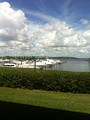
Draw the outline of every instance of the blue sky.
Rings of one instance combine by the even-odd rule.
[[[1,40],[1,45],[0,49],[1,49],[0,55],[4,55],[4,52],[6,48],[7,50],[7,55],[11,55],[15,54],[19,55],[32,55],[61,56],[84,57],[90,57],[90,49],[89,51],[90,45],[89,47],[90,41],[90,0],[0,0],[0,3],[3,7],[1,7],[2,12],[1,24],[2,24],[0,36],[1,36],[0,42]],[[17,46],[17,48],[16,53],[12,50]],[[13,35],[10,36],[10,32],[7,31],[13,31]],[[6,7],[2,9],[5,5]],[[6,11],[11,11],[9,12],[4,12]],[[12,23],[14,24],[12,26],[11,22]],[[6,24],[8,21],[8,25]]]
[[[39,12],[43,14],[57,18],[61,20],[65,20],[66,22],[70,23],[70,21],[73,23],[79,23],[80,21],[80,19],[89,19],[90,21],[90,0],[1,0],[2,2],[7,1],[9,4],[10,2],[11,7],[15,9],[20,9],[25,12],[26,11]],[[32,20],[37,21],[37,18],[38,17],[25,13],[25,16],[30,20]],[[39,19],[38,22],[39,22],[40,18],[38,18]],[[44,20],[43,22],[45,22]]]

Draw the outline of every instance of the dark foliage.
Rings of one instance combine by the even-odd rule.
[[[40,89],[50,91],[59,91],[63,92],[80,93],[89,93],[90,95],[90,73],[88,72],[73,72],[57,71],[50,71],[38,70],[28,69],[12,68],[0,68],[0,86],[16,88],[34,89]]]

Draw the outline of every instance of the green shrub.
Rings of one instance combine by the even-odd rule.
[[[14,88],[18,88],[35,89],[39,89],[51,91],[59,91],[64,92],[81,93],[90,93],[90,73],[82,72],[84,73],[80,72],[73,72],[57,71],[51,71],[53,70],[49,71],[39,70],[28,69],[12,68],[0,68],[0,86],[10,87]]]

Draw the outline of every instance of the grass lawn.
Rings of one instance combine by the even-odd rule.
[[[30,90],[14,89],[10,88],[0,87],[0,113],[2,118],[8,118],[14,120],[12,119],[23,118],[39,118],[43,120],[45,119],[49,119],[49,120],[53,118],[57,119],[60,118],[61,120],[65,119],[74,120],[89,120],[90,118],[90,94],[73,94],[69,93],[55,92],[50,92],[38,90]]]

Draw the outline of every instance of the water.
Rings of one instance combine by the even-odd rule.
[[[90,63],[88,61],[79,59],[68,59],[67,58],[67,62],[65,63],[56,65],[51,67],[52,68],[47,68],[47,70],[55,70],[68,71],[81,72],[90,72]],[[62,59],[61,61],[65,61],[66,59]]]

